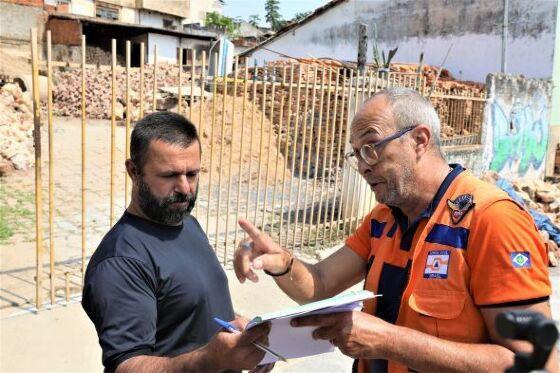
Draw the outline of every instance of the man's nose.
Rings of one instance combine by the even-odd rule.
[[[362,159],[360,158],[358,158],[357,163],[358,171],[361,175],[365,175],[366,173],[371,172],[371,170],[372,166],[371,166]]]
[[[190,193],[191,191],[190,185],[186,176],[187,175],[180,175],[177,179],[177,181],[175,187],[175,192],[182,193],[180,194],[186,195]]]

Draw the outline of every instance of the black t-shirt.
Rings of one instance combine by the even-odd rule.
[[[185,218],[182,225],[175,227],[156,224],[126,212],[123,216],[105,236],[89,262],[85,277],[82,306],[95,325],[103,352],[103,363],[107,370],[114,370],[118,364],[131,357],[141,355],[167,356],[172,357],[195,349],[206,344],[219,327],[213,322],[213,316],[230,321],[234,315],[226,276],[198,222],[191,215]]]

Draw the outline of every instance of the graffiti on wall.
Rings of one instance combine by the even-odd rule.
[[[509,110],[497,100],[492,103],[491,109],[493,137],[492,157],[489,168],[498,172],[506,170],[511,171],[523,177],[530,169],[539,170],[544,166],[548,140],[548,126],[546,98],[542,97],[531,104],[515,103]]]

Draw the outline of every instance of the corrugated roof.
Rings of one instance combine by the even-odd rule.
[[[268,44],[290,31],[307,23],[321,15],[330,9],[349,0],[333,0],[328,3],[316,9],[311,14],[304,18],[296,22],[291,23],[278,31],[276,34],[253,47],[248,49],[240,54],[240,56],[245,56],[249,55],[259,48],[263,47]]]

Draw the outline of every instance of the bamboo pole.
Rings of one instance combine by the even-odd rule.
[[[157,110],[156,102],[157,84],[157,66],[158,48],[156,43],[154,46],[154,57],[153,62],[154,60],[153,73],[153,87],[152,108],[152,112],[156,112]]]
[[[144,42],[140,42],[140,82],[139,80],[140,87],[140,100],[139,115],[139,119],[143,119],[144,115],[144,71],[145,57]]]
[[[217,60],[218,55],[215,53],[214,73],[212,81],[213,81],[212,111],[212,118],[210,136],[210,163],[209,170],[208,193],[207,213],[206,222],[206,231],[209,232],[210,228],[209,224],[210,220],[210,216],[212,195],[212,178],[213,164],[214,156],[213,158],[214,148],[214,130],[216,118],[216,108],[217,86],[218,81],[217,72]],[[217,242],[218,236],[215,240],[214,251],[218,250],[217,249]]]
[[[314,218],[315,202],[315,198],[317,187],[317,176],[319,172],[318,163],[319,165],[319,149],[317,149],[315,153],[314,169],[315,171],[313,179],[313,186],[311,196],[311,204],[310,223],[308,226],[308,240],[310,245],[311,243],[309,238],[311,235],[311,227],[313,224]],[[321,83],[319,103],[319,113],[318,128],[318,132],[316,140],[316,145],[321,143],[322,130],[323,110],[325,87],[325,80],[326,76],[324,67],[321,72]]]
[[[293,236],[294,248],[295,249],[296,236],[297,232],[299,215],[301,194],[301,190],[303,175],[303,166],[304,162],[305,148],[307,136],[307,118],[309,91],[309,80],[310,65],[307,65],[305,88],[304,108],[303,133],[302,140],[300,148],[300,161],[299,174],[298,187],[296,201],[296,206],[294,226]],[[303,235],[302,233],[301,242],[301,247],[303,247]],[[297,143],[293,145],[297,148]],[[305,203],[303,207],[305,211]],[[305,177],[307,178],[307,173]],[[298,104],[299,107],[299,101]]]
[[[125,137],[125,159],[129,159],[130,157],[129,140],[130,142],[130,126],[131,112],[130,105],[131,107],[130,92],[130,41],[126,40],[126,45],[126,104]],[[129,177],[127,172],[125,170],[125,187],[124,194],[125,200],[125,209],[128,204],[129,190]]]
[[[183,49],[180,45],[179,50],[179,61],[178,65],[179,69],[178,74],[178,112],[179,114],[183,114],[182,103],[182,88],[183,58]]]
[[[238,176],[237,197],[236,216],[238,220],[240,215],[241,197],[241,191],[242,169],[243,158],[245,138],[245,124],[246,102],[248,87],[248,58],[245,59],[244,82],[242,108],[241,128],[240,137],[240,148],[239,161]],[[237,243],[239,230],[236,225],[235,233],[234,242]]]
[[[258,212],[260,191],[261,185],[262,171],[263,149],[264,135],[264,131],[266,112],[266,107],[267,85],[266,78],[265,74],[267,70],[266,64],[263,68],[263,79],[262,92],[261,115],[260,134],[259,149],[259,153],[257,177],[257,187],[255,203],[254,218],[254,223],[257,224],[257,216]],[[265,227],[261,227],[262,230]]]
[[[235,74],[235,80],[233,89],[232,104],[232,117],[231,127],[232,125],[230,148],[229,156],[228,173],[228,189],[226,201],[227,201],[226,206],[225,242],[224,245],[225,249],[224,254],[224,264],[226,263],[227,247],[228,247],[230,207],[231,201],[232,176],[233,164],[233,148],[234,140],[233,142],[234,133],[233,129],[236,122],[235,119],[235,112],[237,95],[238,69],[239,69],[238,62],[238,56],[235,56],[234,62]]]
[[[39,61],[37,41],[37,31],[34,27],[31,31],[32,76],[33,94],[33,106],[34,128],[33,132],[35,153],[35,192],[36,248],[36,307],[38,311],[42,306],[42,268],[44,248],[43,245],[43,235],[42,196],[42,179],[41,170],[42,162],[41,153],[40,112],[39,81],[38,83],[39,69]]]
[[[276,205],[276,197],[278,182],[278,165],[280,161],[280,154],[281,138],[283,123],[283,113],[284,101],[284,97],[282,94],[281,98],[279,120],[278,128],[277,145],[277,150],[274,175],[274,183],[272,204],[273,216],[273,220],[271,224],[270,235],[272,238],[274,229],[274,216],[275,218],[274,212]]]
[[[206,53],[204,50],[202,53],[201,80],[200,78],[200,109],[198,129],[200,141],[202,138],[202,134],[204,130],[204,114],[203,116],[206,87],[206,75],[205,71],[206,57]],[[199,208],[199,204],[195,204],[195,209],[196,209],[195,213],[198,219]],[[199,183],[200,181],[200,175],[199,177]]]
[[[81,141],[82,147],[81,182],[82,219],[81,230],[82,237],[81,262],[81,269],[82,283],[83,283],[85,274],[86,264],[85,255],[86,257],[86,76],[85,78],[86,72],[86,39],[85,35],[82,35],[82,43],[81,47],[82,54],[81,58],[82,60],[81,93]]]
[[[225,135],[226,111],[227,83],[225,79],[223,81],[222,108],[222,116],[220,136],[220,156],[218,166],[218,195],[216,217],[216,250],[218,249],[218,245],[219,231],[221,226],[220,221],[220,216],[222,189],[222,175],[224,172],[223,164]],[[224,255],[224,265],[226,260],[225,253]],[[226,247],[224,253],[227,251]],[[227,221],[227,215],[226,218]]]
[[[352,109],[354,113],[355,111],[357,100],[357,86],[359,79],[354,80],[354,70],[351,70],[348,105],[348,113],[350,113]],[[346,232],[347,223],[348,205],[351,204],[351,193],[349,190],[345,195],[344,207],[343,220],[343,227],[342,231],[343,237]],[[344,186],[349,189],[350,180],[354,177],[354,170],[350,167],[348,167],[348,172],[346,172],[345,183],[343,179],[343,190],[345,190]],[[349,115],[348,115],[346,128],[350,128]],[[347,131],[346,136],[346,143],[348,143],[349,137],[349,131]],[[351,98],[354,94],[354,107],[351,107],[352,102]],[[358,74],[356,71],[356,78]]]
[[[114,203],[115,199],[115,173],[116,143],[115,139],[116,133],[116,118],[115,114],[116,98],[116,54],[117,56],[116,47],[116,39],[112,39],[112,58],[111,67],[112,67],[111,76],[111,137],[110,182],[110,226],[113,226],[115,219],[115,207]]]
[[[292,62],[290,69],[290,81],[288,99],[287,123],[287,127],[285,145],[285,149],[284,153],[285,157],[284,173],[283,174],[282,189],[281,196],[282,194],[281,207],[281,215],[279,231],[279,243],[282,247],[282,232],[284,216],[284,204],[285,198],[286,176],[288,157],[288,145],[290,141],[291,117],[291,112],[293,87],[294,65]]]
[[[192,114],[194,102],[195,75],[196,59],[196,51],[195,49],[191,49],[191,87],[189,107],[189,118],[191,122],[194,122],[193,114]],[[202,95],[203,94],[202,85],[201,83],[200,95],[201,94]],[[196,129],[199,131],[199,128]]]
[[[272,84],[271,93],[270,115],[269,113],[270,120],[269,122],[270,124],[268,138],[268,148],[266,166],[265,178],[264,199],[262,219],[261,225],[264,231],[265,215],[267,210],[268,190],[269,183],[268,185],[269,178],[268,178],[270,166],[270,162],[272,146],[272,135],[274,131],[274,125],[273,127],[274,119],[274,113],[275,93],[275,89],[276,85]],[[273,219],[273,214],[270,214],[270,227],[272,227]],[[273,72],[275,69],[273,66]]]
[[[291,170],[290,187],[289,194],[290,208],[291,206],[293,191],[293,186],[295,175],[295,162],[297,145],[298,141],[299,131],[299,109],[301,90],[302,72],[301,63],[298,69],[298,81],[296,99],[296,115],[294,129],[294,138],[292,154],[291,166]],[[288,216],[286,234],[286,245],[288,242],[291,219],[290,213]]]
[[[303,232],[305,228],[306,224],[307,212],[308,201],[309,181],[309,176],[311,167],[312,151],[314,147],[314,140],[313,133],[315,122],[315,106],[317,87],[317,80],[318,72],[317,65],[315,65],[313,73],[314,77],[313,82],[313,86],[311,110],[311,115],[310,122],[311,122],[309,138],[308,151],[306,159],[307,167],[306,169],[307,181],[305,184],[304,201],[304,208],[302,222],[302,239],[300,248],[303,249],[304,236]],[[309,244],[310,233],[310,229],[307,229],[308,234],[307,237],[307,241]],[[311,204],[311,209],[314,208],[312,199]],[[317,171],[318,170],[314,170],[314,177]],[[308,224],[312,224],[311,220]]]
[[[329,140],[330,114],[331,99],[332,71],[333,71],[331,67],[329,67],[328,80],[327,103],[326,121],[325,128],[325,134],[323,152],[321,171],[321,183],[319,197],[319,207],[317,219],[317,228],[315,232],[315,244],[318,245],[319,234],[320,230],[319,228],[321,224],[324,192],[324,188],[326,176],[326,169],[327,151]]]
[[[337,148],[336,155],[335,172],[334,201],[333,201],[335,207],[336,205],[336,195],[338,192],[338,187],[339,171],[342,166],[341,161],[342,142],[343,142],[342,136],[344,129],[345,105],[346,94],[345,90],[347,78],[345,71],[343,77],[342,92],[341,113],[339,121],[338,143]],[[335,240],[338,236],[339,219],[338,217],[335,224],[336,231]],[[334,230],[331,225],[331,229],[329,233],[329,241],[333,242],[333,234]],[[334,218],[335,210],[334,206],[331,210],[331,214],[330,221],[335,222]],[[342,205],[342,193],[341,195],[339,205],[339,212]]]
[[[252,82],[253,86],[252,99],[252,106],[250,128],[249,135],[250,139],[249,152],[249,167],[247,192],[246,209],[245,215],[248,219],[251,198],[252,172],[252,161],[254,138],[254,125],[256,113],[255,111],[257,99],[256,94],[257,94],[256,87],[257,89],[256,79],[258,75],[258,67],[254,65],[253,77]],[[246,232],[244,232],[244,239],[246,236]]]
[[[331,184],[330,183],[332,179],[333,167],[333,154],[335,143],[336,125],[337,121],[338,103],[339,92],[340,82],[340,69],[337,68],[335,77],[336,81],[334,96],[334,105],[332,117],[331,121],[330,146],[328,147],[329,151],[329,157],[327,162],[328,168],[328,172],[327,183]],[[325,213],[325,216],[323,226],[323,235],[322,237],[323,243],[325,242],[327,221],[329,226],[329,236],[332,229],[332,220],[327,220],[328,209]],[[335,207],[336,195],[336,191],[334,191],[332,200],[330,208],[332,213]],[[327,200],[329,200],[330,193],[327,188]]]
[[[55,305],[55,250],[54,227],[54,152],[53,111],[52,62],[51,30],[47,30],[47,60],[48,94],[48,131],[49,153],[49,229],[50,281],[50,297],[51,305]]]

